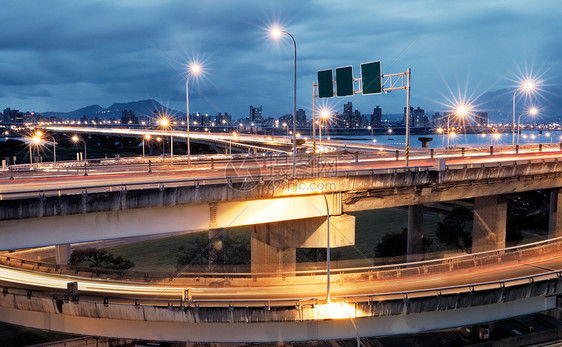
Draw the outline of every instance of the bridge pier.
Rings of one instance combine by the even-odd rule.
[[[259,241],[258,239],[252,236],[251,241],[251,273],[270,272],[289,272],[296,271],[296,248],[279,248],[271,246],[264,242]]]
[[[296,248],[327,248],[327,224],[326,217],[310,218],[254,225],[251,243],[251,272],[296,271]],[[330,216],[330,248],[352,245],[355,243],[355,217],[345,214],[336,216]]]
[[[423,260],[424,251],[423,246],[423,204],[418,204],[414,205],[408,205],[408,219],[407,242],[407,262],[412,262],[419,261]]]
[[[506,232],[507,200],[505,195],[491,195],[493,196],[478,197],[474,198],[474,215],[472,241],[472,253],[505,248]]]
[[[549,217],[548,238],[553,238],[557,237],[562,236],[562,196],[561,198],[562,190],[560,189],[553,189],[550,194],[550,206]]]
[[[62,244],[58,245],[55,245],[55,254],[56,264],[59,265],[68,265],[70,260],[71,252],[71,248],[70,244]]]

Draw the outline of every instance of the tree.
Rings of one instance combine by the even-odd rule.
[[[436,235],[440,243],[468,252],[471,247],[472,243],[471,223],[473,218],[473,213],[466,208],[461,206],[462,207],[456,207],[446,215],[442,222],[437,223]]]
[[[91,268],[95,268],[119,270],[126,270],[135,266],[132,261],[122,258],[122,256],[115,257],[105,249],[87,248],[83,249],[77,249],[73,250],[69,261],[70,265],[76,266],[85,262],[89,263]]]
[[[230,265],[249,264],[251,260],[250,247],[248,240],[245,239],[241,233],[229,232],[224,232],[221,236],[213,240],[209,240],[207,233],[202,233],[193,236],[189,243],[179,246],[177,254],[177,267],[182,268],[188,265],[208,265],[210,262],[209,256],[212,256],[212,264]]]
[[[408,244],[407,228],[401,228],[401,232],[397,233],[388,233],[383,236],[380,242],[376,245],[375,252],[376,257],[391,257],[402,256],[407,254],[407,242]],[[424,251],[430,251],[432,244],[432,240],[423,237],[423,247]]]

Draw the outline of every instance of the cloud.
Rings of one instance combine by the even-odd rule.
[[[0,15],[3,33],[0,37],[0,94],[5,107],[44,111],[78,108],[90,104],[109,105],[114,102],[152,98],[165,100],[178,109],[184,108],[186,63],[193,59],[203,60],[207,69],[207,77],[190,85],[192,109],[204,112],[226,111],[237,116],[247,116],[248,105],[263,105],[265,115],[278,116],[292,111],[292,44],[285,39],[275,44],[267,35],[267,27],[276,22],[292,33],[297,41],[299,107],[310,108],[312,103],[312,86],[317,70],[352,64],[357,71],[362,62],[381,60],[386,74],[412,68],[412,103],[427,109],[438,107],[437,98],[459,85],[479,92],[508,86],[514,67],[524,60],[551,65],[549,75],[560,76],[561,31],[559,4],[554,0],[547,0],[531,5],[521,0],[428,1],[373,2],[368,0],[345,2],[339,0],[291,1],[210,0],[198,2],[174,1],[133,1],[87,0],[75,2],[60,0],[5,0]],[[351,100],[362,112],[367,113],[378,104],[387,112],[400,113],[406,97],[397,92],[388,95],[334,99],[339,109],[343,103]],[[28,96],[41,90],[48,91],[35,100]]]

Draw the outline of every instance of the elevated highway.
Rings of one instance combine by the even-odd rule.
[[[290,158],[283,161],[234,161],[217,164],[214,169],[181,170],[162,173],[124,173],[100,175],[3,180],[0,189],[0,233],[6,240],[1,246],[3,250],[162,233],[203,230],[326,216],[324,194],[330,201],[330,214],[338,215],[349,212],[504,194],[534,190],[559,188],[561,182],[562,166],[558,152],[544,153],[520,154],[516,157],[488,156],[450,159],[443,165],[434,159],[413,161],[412,167],[405,168],[395,161],[359,161],[327,163],[334,166],[323,171],[300,171],[298,178],[290,178],[283,172],[283,167],[290,167]],[[56,231],[44,229],[50,223],[54,223]],[[279,170],[269,171],[275,165],[279,165]],[[166,223],[154,223],[155,219]]]
[[[251,274],[179,274],[159,277],[148,274],[88,272],[59,263],[56,267],[4,257],[0,269],[0,282],[4,287],[0,302],[0,317],[7,322],[64,332],[115,337],[197,342],[243,342],[302,341],[411,333],[485,322],[557,308],[561,285],[562,257],[560,200],[562,166],[559,150],[547,152],[457,155],[443,158],[417,158],[406,168],[400,159],[349,156],[301,167],[296,178],[288,175],[292,158],[214,162],[214,167],[176,167],[158,172],[99,172],[84,176],[52,176],[6,179],[0,184],[0,234],[3,250],[181,231],[214,230],[235,225],[253,225]],[[330,215],[330,247],[354,244],[354,222],[347,219],[346,212],[409,205],[408,240],[408,263],[381,267],[341,268],[331,272],[332,301],[326,302],[327,271],[297,272],[294,268],[294,249],[300,247],[326,247],[325,215]],[[420,209],[424,203],[474,198],[473,254],[453,258],[421,261],[419,224]],[[550,240],[505,250],[505,194],[539,189],[551,189]],[[321,223],[310,230],[311,221]]]
[[[330,276],[334,289],[331,302],[326,302],[326,271],[260,274],[178,274],[174,277],[160,279],[140,274],[86,272],[70,267],[53,267],[46,264],[23,262],[7,257],[1,257],[0,275],[4,289],[0,301],[2,321],[44,329],[89,335],[169,341],[208,342],[245,342],[304,341],[393,335],[482,323],[556,308],[562,284],[562,240],[555,239],[529,245],[439,260],[375,267],[338,269]]]

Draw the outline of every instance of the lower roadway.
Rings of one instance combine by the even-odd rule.
[[[388,270],[384,267],[333,270],[331,277],[331,293],[333,297],[347,297],[351,300],[356,296],[383,297],[393,293],[398,294],[406,292],[429,292],[433,294],[439,290],[456,292],[469,290],[469,286],[483,284],[497,288],[500,282],[527,276],[538,276],[556,271],[562,271],[562,241],[556,241],[549,246],[539,245],[533,248],[527,248],[522,253],[518,250],[512,250],[463,256],[437,263],[433,261],[419,263],[415,265],[397,265]],[[3,286],[45,291],[65,291],[69,282],[77,281],[80,294],[119,297],[173,300],[180,299],[185,288],[190,288],[194,301],[221,301],[250,300],[254,301],[305,299],[317,298],[321,300],[326,297],[326,273],[319,273],[277,274],[244,276],[228,275],[197,275],[167,279],[157,282],[148,283],[141,280],[125,280],[95,279],[27,270],[13,266],[1,265],[0,270],[0,282]],[[528,283],[528,278],[513,283]],[[465,288],[449,288],[458,286],[468,286]]]

